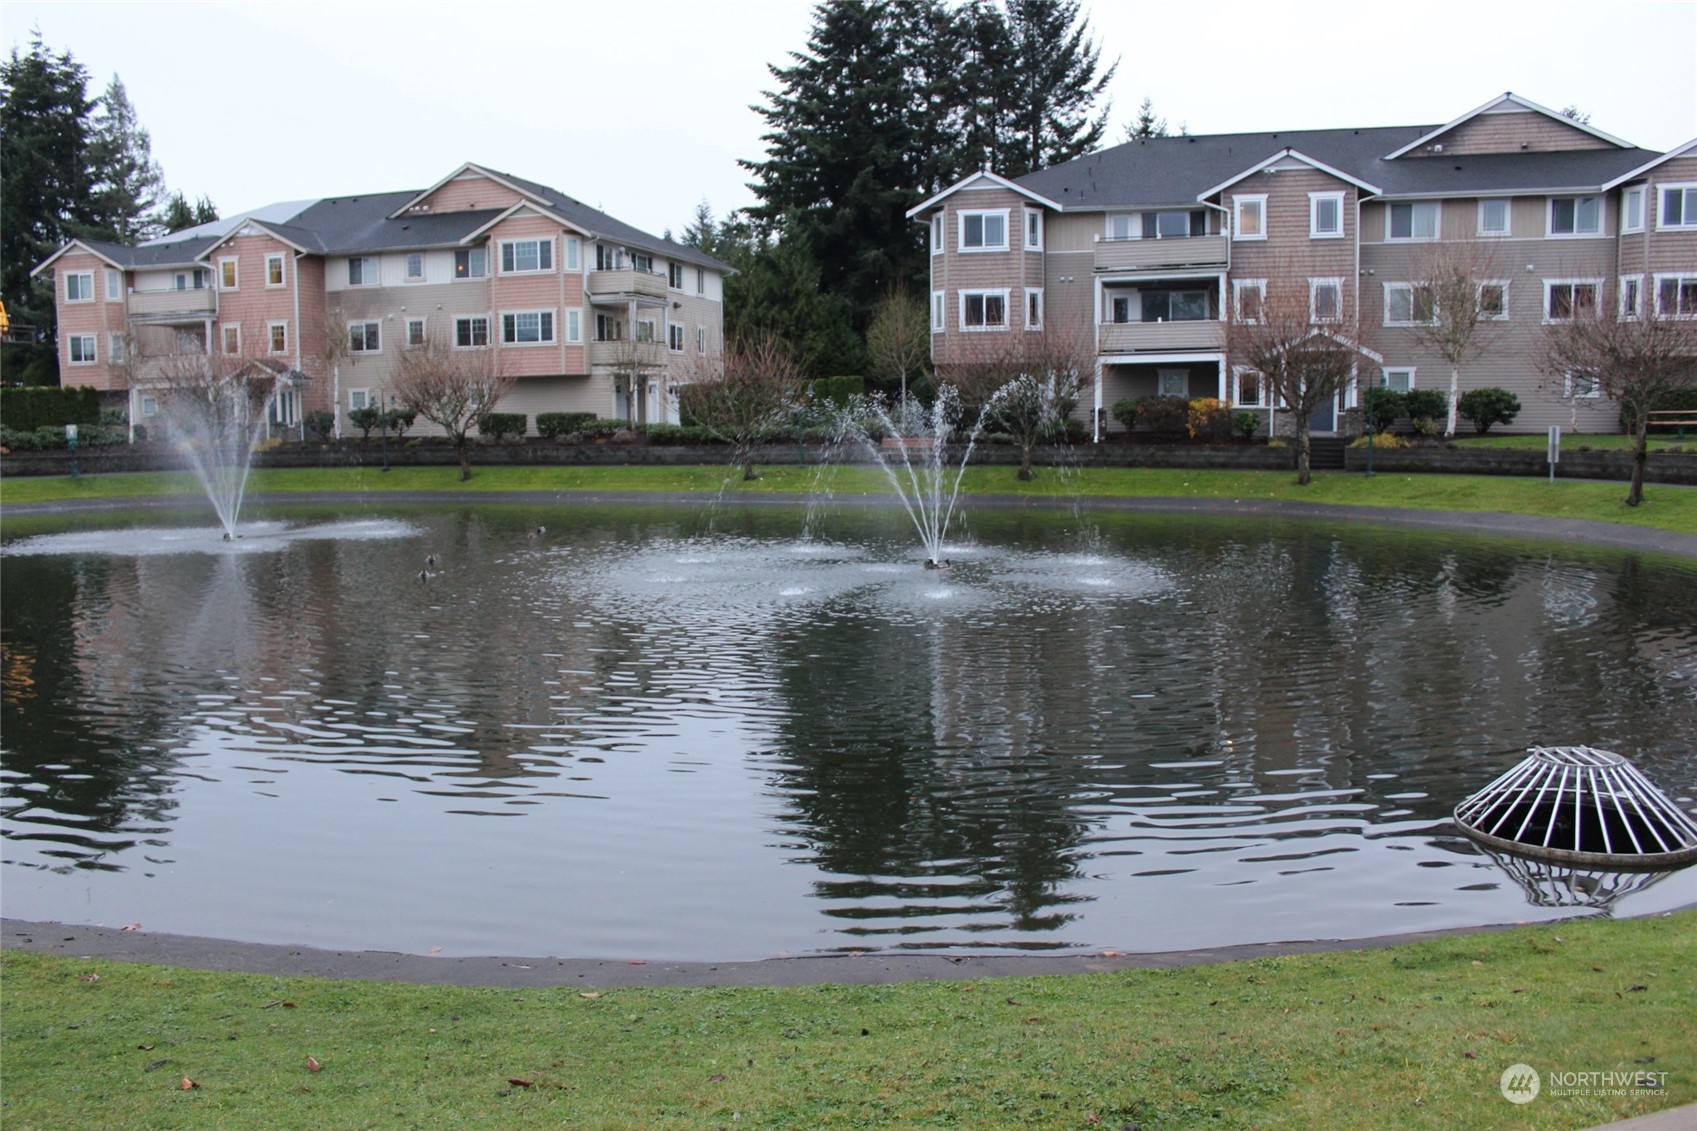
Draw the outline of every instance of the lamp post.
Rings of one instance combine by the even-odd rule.
[[[1364,416],[1367,433],[1366,468],[1365,476],[1370,478],[1374,476],[1373,465],[1374,433],[1372,388],[1370,387],[1364,397]]]
[[[390,469],[387,448],[387,429],[389,422],[389,408],[390,396],[385,391],[380,400],[380,418],[382,457],[382,471],[387,473]]]

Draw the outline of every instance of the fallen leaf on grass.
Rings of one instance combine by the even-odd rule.
[[[78,978],[81,983],[94,983],[100,981],[100,975],[97,973],[91,973]]]
[[[581,998],[592,1000],[600,998],[601,994],[598,992],[580,992],[578,996]]]
[[[527,1079],[514,1077],[508,1079],[508,1083],[515,1086],[528,1088],[534,1086],[534,1081]]]
[[[201,1085],[186,1075],[181,1078],[179,1089],[185,1091],[189,1091],[199,1089]]]
[[[156,1046],[153,1044],[140,1044],[136,1047],[142,1051],[152,1051]]]
[[[308,1071],[316,1073],[322,1070],[322,1065],[313,1056],[309,1055],[304,1058]]]
[[[170,1064],[170,1060],[168,1058],[153,1061],[143,1067],[143,1072],[152,1072],[157,1070]]]
[[[284,1000],[273,1000],[261,1006],[262,1009],[269,1009],[279,1007],[290,1009],[298,1008],[295,1002]]]
[[[716,1073],[708,1076],[708,1082],[719,1082],[725,1080],[726,1076],[721,1073]]]

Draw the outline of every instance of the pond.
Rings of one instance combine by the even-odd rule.
[[[1689,811],[1697,786],[1697,563],[1531,542],[1246,517],[972,509],[946,570],[927,570],[900,508],[483,505],[272,511],[229,544],[198,513],[8,520],[6,539],[0,805],[6,915],[279,943],[426,953],[728,960],[844,950],[1149,951],[1301,938],[1353,937],[1563,915],[1454,830],[1450,810],[1537,744],[1591,744],[1624,753]],[[1623,894],[1613,913],[1647,913],[1693,900],[1692,871]]]

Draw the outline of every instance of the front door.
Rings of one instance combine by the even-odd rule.
[[[1311,433],[1330,433],[1336,431],[1336,404],[1334,399],[1328,399],[1315,409],[1309,420],[1309,428]]]

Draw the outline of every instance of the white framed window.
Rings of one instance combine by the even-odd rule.
[[[1312,320],[1316,322],[1331,322],[1340,320],[1342,316],[1342,280],[1337,278],[1310,279],[1310,307]]]
[[[578,271],[581,266],[581,242],[578,236],[565,236],[564,241],[564,266],[567,271]]]
[[[1488,198],[1478,201],[1478,234],[1483,237],[1505,237],[1511,235],[1511,201],[1506,198]]]
[[[960,291],[960,324],[964,331],[1004,331],[1008,325],[1008,290],[995,290]]]
[[[455,323],[455,337],[454,341],[456,348],[479,348],[488,346],[490,339],[490,320],[487,315],[457,317]]]
[[[1406,282],[1384,283],[1384,324],[1388,326],[1404,326],[1427,325],[1434,321],[1436,313],[1435,298],[1430,287]]]
[[[105,289],[107,301],[119,301],[122,297],[122,277],[119,271],[112,269],[105,269]]]
[[[488,254],[486,248],[479,247],[455,250],[455,271],[454,276],[456,280],[480,278],[486,277],[488,273]]]
[[[1206,215],[1204,210],[1194,210],[1184,211],[1170,210],[1143,213],[1141,237],[1147,239],[1190,238],[1206,234]]]
[[[668,263],[668,285],[670,289],[682,291],[684,284],[684,275],[682,263]]]
[[[654,342],[656,338],[656,322],[651,319],[638,319],[634,324],[634,340],[638,342]]]
[[[1697,183],[1658,184],[1660,206],[1658,210],[1657,229],[1697,229]]]
[[[1408,392],[1415,388],[1416,369],[1412,367],[1385,367],[1380,370],[1376,386],[1400,392]]]
[[[1568,372],[1564,378],[1564,397],[1576,399],[1591,399],[1600,398],[1602,394],[1602,386],[1595,373],[1576,372]]]
[[[945,216],[940,211],[932,215],[930,227],[930,250],[933,255],[943,252],[945,244],[944,235]]]
[[[1602,199],[1596,196],[1577,197],[1551,197],[1548,201],[1547,235],[1551,237],[1578,237],[1599,235],[1602,231]]]
[[[1622,197],[1622,210],[1621,229],[1622,233],[1641,232],[1645,229],[1645,186],[1640,185],[1631,187],[1625,190]]]
[[[267,328],[268,347],[271,354],[285,354],[288,350],[288,327],[286,322],[269,322]]]
[[[933,334],[943,332],[945,328],[945,293],[941,291],[933,291],[931,297],[931,330]]]
[[[1106,238],[1110,240],[1124,240],[1136,238],[1135,215],[1127,213],[1117,213],[1106,216]]]
[[[683,352],[685,347],[685,329],[682,324],[672,323],[667,326],[668,336],[668,348],[673,352]]]
[[[65,273],[65,296],[67,302],[92,302],[95,298],[93,271]]]
[[[1659,274],[1655,276],[1657,314],[1662,317],[1677,318],[1697,318],[1697,273],[1683,275],[1669,274]]]
[[[412,252],[405,255],[405,273],[404,278],[406,282],[414,283],[426,281],[424,254],[420,252]]]
[[[630,252],[631,267],[640,272],[653,273],[653,260],[650,254],[638,252]]]
[[[149,395],[144,395],[141,399],[141,412],[144,417],[151,417],[157,415],[159,411],[158,401],[156,397]]]
[[[1024,245],[1026,250],[1039,251],[1043,249],[1043,237],[1044,217],[1040,209],[1024,209],[1024,224],[1025,228]]]
[[[268,254],[265,258],[265,285],[269,288],[281,287],[285,285],[286,279],[285,257],[281,254]]]
[[[706,275],[705,268],[697,267],[695,270],[695,293],[698,295],[705,295],[706,291]]]
[[[580,309],[572,308],[565,311],[565,342],[576,344],[582,342],[582,321]]]
[[[501,273],[518,273],[551,271],[553,267],[553,242],[548,239],[524,239],[500,242]]]
[[[1162,368],[1157,371],[1159,396],[1189,396],[1189,370],[1185,368]]]
[[[1496,321],[1506,321],[1510,318],[1509,295],[1509,281],[1481,281],[1476,287],[1476,299],[1478,316],[1481,320]]]
[[[1253,194],[1234,197],[1234,221],[1233,226],[1235,238],[1239,240],[1263,240],[1267,239],[1266,224],[1266,194]]]
[[[1252,324],[1258,323],[1262,317],[1265,301],[1266,279],[1242,279],[1233,281],[1233,307],[1237,320]]]
[[[1268,388],[1263,374],[1257,370],[1240,366],[1233,369],[1233,380],[1232,401],[1234,405],[1242,407],[1270,407],[1267,400]]]
[[[1426,241],[1440,239],[1441,229],[1440,203],[1431,201],[1390,203],[1386,209],[1386,230],[1385,237],[1387,241]]]
[[[1575,315],[1589,314],[1595,310],[1601,280],[1591,279],[1576,280],[1545,280],[1544,322],[1570,321]]]
[[[708,333],[707,327],[703,326],[698,326],[696,333],[696,337],[698,354],[704,355],[707,353]]]
[[[1640,316],[1642,309],[1642,276],[1622,276],[1619,280],[1620,317],[1624,319],[1634,319]]]
[[[375,403],[369,388],[349,389],[348,407],[350,411],[357,411],[370,407]]]
[[[69,364],[74,365],[93,365],[97,363],[97,339],[95,334],[75,334],[67,336]]]
[[[377,257],[349,257],[348,262],[348,286],[375,286],[379,284],[378,262]]]
[[[1040,288],[1026,288],[1025,293],[1025,329],[1030,330],[1041,330],[1043,326],[1044,291]]]
[[[1345,193],[1333,191],[1329,192],[1310,192],[1310,238],[1315,239],[1342,238],[1344,234],[1343,213]]]
[[[517,345],[535,345],[555,342],[555,312],[550,310],[535,311],[506,312],[501,314],[502,344]]]
[[[1007,251],[1009,246],[1008,237],[1009,210],[997,211],[964,211],[958,214],[959,230],[958,246],[962,252],[976,252]]]
[[[241,328],[239,324],[228,324],[221,327],[221,347],[224,355],[241,355]]]
[[[407,318],[405,325],[405,345],[409,348],[423,347],[427,341],[427,320],[423,318]]]
[[[620,341],[624,340],[624,323],[622,319],[606,314],[596,314],[596,341],[601,342]]]
[[[381,340],[380,323],[374,321],[350,323],[348,327],[349,335],[349,351],[355,353],[381,353]]]
[[[125,354],[124,334],[120,332],[109,332],[108,337],[108,361],[115,364],[124,362]]]
[[[237,290],[239,282],[238,259],[234,257],[229,257],[218,260],[219,280],[219,287],[223,290]]]

